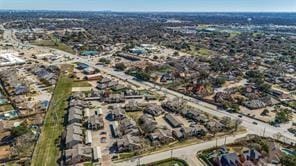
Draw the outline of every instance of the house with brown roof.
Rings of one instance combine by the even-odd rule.
[[[140,143],[140,138],[136,136],[133,136],[129,134],[128,134],[124,136],[123,137],[122,139],[118,139],[115,144],[118,150],[118,152],[125,152],[136,151],[142,148],[141,141]]]

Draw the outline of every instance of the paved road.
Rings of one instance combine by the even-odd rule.
[[[199,160],[195,156],[198,151],[206,150],[207,149],[212,147],[221,146],[225,144],[232,143],[234,143],[236,139],[246,136],[246,134],[239,134],[241,135],[233,136],[228,136],[226,137],[226,141],[225,143],[225,138],[222,138],[202,143],[173,150],[173,151],[170,150],[154,154],[153,154],[138,158],[134,158],[123,162],[113,164],[116,166],[135,166],[139,164],[145,164],[150,163],[153,161],[158,161],[166,159],[172,157],[174,157],[182,159],[186,161],[192,166],[200,165],[200,164]]]

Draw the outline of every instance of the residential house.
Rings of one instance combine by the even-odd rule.
[[[118,150],[118,152],[128,152],[132,151],[133,152],[138,150],[142,148],[141,141],[140,143],[140,138],[136,136],[133,136],[128,134],[128,135],[123,136],[123,138],[122,139],[118,139],[115,144]]]
[[[98,130],[104,128],[104,124],[103,117],[98,115],[93,115],[89,117],[88,116],[87,124],[87,128],[93,130]]]
[[[256,162],[257,164],[259,160],[262,156],[261,153],[254,149],[249,149],[245,151],[240,156],[240,157],[241,162],[245,163],[243,162],[250,160],[248,161],[252,161],[253,164],[254,162],[256,166],[257,165]]]
[[[184,134],[185,139],[186,138],[195,137],[198,137],[205,136],[207,132],[207,130],[204,126],[200,125],[195,125],[197,126],[189,127],[184,127],[179,130]]]
[[[91,105],[87,102],[79,99],[71,99],[69,103],[69,107],[85,108],[87,108]]]
[[[236,166],[241,165],[241,163],[239,157],[236,153],[226,153],[228,154],[224,154],[220,156],[215,159],[215,163],[219,166]]]
[[[68,124],[77,123],[82,123],[83,118],[82,113],[83,112],[79,109],[75,107],[71,107],[68,111]]]
[[[216,133],[216,132],[220,132],[224,130],[225,126],[221,123],[219,121],[212,119],[214,120],[211,120],[205,124],[205,126],[208,130],[208,131]]]
[[[125,118],[126,118],[125,110],[124,110],[120,108],[115,108],[111,110],[108,116],[110,119],[111,120],[115,121],[117,120],[121,120]]]
[[[175,99],[175,100],[163,102],[161,105],[163,109],[170,112],[174,112],[178,113],[181,112],[181,111],[185,105],[184,106],[184,101],[177,99]]]
[[[100,84],[107,84],[113,80],[109,79],[111,78],[105,77],[104,78],[98,81],[97,83]]]
[[[155,116],[159,116],[164,113],[164,111],[159,105],[155,104],[150,104],[146,106],[144,110],[144,113],[151,114],[149,115]]]
[[[272,98],[273,97],[267,96],[265,97],[264,97],[257,99],[247,101],[243,102],[244,106],[248,107],[250,109],[255,109],[264,108],[264,107],[273,105],[279,103],[279,102]]]
[[[175,139],[173,138],[172,131],[170,130],[160,129],[156,129],[154,132],[149,134],[148,137],[152,144],[152,145],[157,146],[161,145],[162,144],[167,144],[174,141]]]
[[[280,164],[280,160],[283,154],[281,150],[281,148],[280,144],[279,144],[275,142],[268,142],[268,153],[269,151],[267,161],[270,163],[276,164]]]
[[[133,119],[129,118],[125,118],[125,119],[119,121],[120,130],[123,135],[130,134],[134,136],[140,135],[140,133],[139,128],[138,128],[136,123]]]
[[[64,155],[64,160],[65,165],[74,165],[88,161],[92,161],[93,155],[93,149],[89,146],[85,146],[81,144],[78,144],[71,149],[65,150]]]
[[[71,149],[73,146],[83,143],[83,138],[82,125],[78,123],[74,123],[69,125],[66,127],[66,137],[65,141],[66,147],[67,149]]]
[[[14,94],[16,95],[20,95],[25,94],[29,92],[29,88],[25,85],[20,84],[14,87]]]
[[[124,107],[127,112],[132,112],[141,111],[142,109],[142,108],[139,103],[134,100],[129,101],[127,104],[126,103]]]
[[[164,74],[163,74],[160,79],[160,82],[165,83],[170,83],[174,81],[175,79],[175,77],[173,73],[172,72],[168,72]]]
[[[125,100],[124,96],[120,94],[113,94],[109,95],[109,97],[105,98],[105,102],[108,103],[123,103]]]
[[[167,122],[174,128],[180,127],[184,124],[178,120],[174,115],[168,113],[168,115],[167,113],[164,117]]]
[[[194,122],[204,123],[208,122],[208,118],[205,114],[198,110],[196,110],[192,108],[186,108],[188,109],[183,109],[181,112],[182,116],[186,117],[187,118],[196,121]]]
[[[146,133],[150,133],[154,131],[157,127],[157,123],[152,115],[146,114],[142,115],[139,119],[139,123],[142,130]]]

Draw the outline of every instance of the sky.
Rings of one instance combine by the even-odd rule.
[[[125,11],[129,12],[136,11],[159,11],[166,12],[164,11],[173,12],[171,11],[180,12],[296,12],[296,0],[0,0],[0,9],[35,10],[68,10],[91,11]]]

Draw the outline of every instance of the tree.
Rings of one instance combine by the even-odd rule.
[[[158,56],[155,55],[154,57],[153,55],[153,59],[156,60],[158,59]]]
[[[20,125],[16,127],[14,127],[12,128],[11,133],[14,137],[17,137],[22,135],[30,131],[31,130],[24,125]]]
[[[127,68],[126,67],[124,63],[117,63],[115,66],[116,69],[122,71],[123,71]]]
[[[276,113],[275,122],[278,123],[284,123],[288,122],[291,118],[291,110],[287,109],[279,109],[281,110]]]
[[[262,113],[261,112],[261,116],[267,116],[269,112],[269,110],[268,109],[264,109]]]
[[[226,78],[222,76],[218,76],[220,77],[215,78],[214,82],[215,86],[220,87],[226,82]]]
[[[100,57],[99,62],[107,64],[110,64],[110,60],[105,58],[101,58]]]
[[[280,163],[284,166],[296,166],[296,155],[288,155],[284,154],[280,159]]]
[[[242,120],[240,119],[236,119],[235,122],[235,130],[236,132],[239,126],[242,122]]]
[[[133,74],[136,78],[144,81],[149,81],[150,79],[150,75],[148,73],[141,71],[137,71],[137,72]]]
[[[266,83],[260,83],[262,84],[258,84],[258,88],[264,92],[269,92],[270,88],[271,90],[271,85]]]
[[[175,51],[173,54],[174,57],[176,57],[180,55],[179,52]]]
[[[229,117],[225,117],[227,116],[223,117],[221,121],[220,122],[224,125],[226,125],[224,126],[228,129],[231,129],[233,127],[231,118]]]

